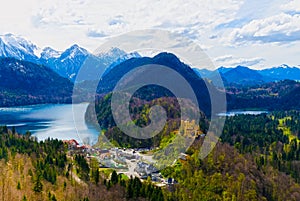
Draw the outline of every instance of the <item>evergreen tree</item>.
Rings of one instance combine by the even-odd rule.
[[[113,185],[118,183],[118,175],[116,171],[114,170],[111,175],[111,181]]]
[[[33,188],[34,192],[39,193],[40,191],[41,193],[43,189],[43,185],[41,181],[41,177],[42,176],[38,175],[34,183],[34,187]]]
[[[18,181],[17,185],[17,189],[20,190],[21,189],[21,185],[19,181]]]

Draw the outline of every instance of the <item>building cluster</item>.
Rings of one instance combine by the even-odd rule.
[[[135,169],[134,168],[135,172],[137,172],[140,176],[149,175],[154,173],[158,173],[159,172],[157,168],[156,168],[151,164],[146,163],[141,161],[140,161],[136,163],[138,164],[137,165]]]
[[[63,140],[64,143],[68,145],[68,149],[70,150],[83,149],[81,150],[85,149],[89,149],[92,147],[88,145],[79,145],[79,144],[75,139],[71,139],[69,140]]]
[[[150,163],[145,163],[145,155],[141,154],[152,150],[153,148],[124,149],[118,148],[102,149],[98,148],[94,148],[88,145],[80,145],[75,139],[62,141],[67,144],[70,154],[79,153],[84,154],[89,161],[94,157],[99,163],[99,168],[104,167],[119,169],[120,172],[130,175],[134,174],[135,175],[142,179],[146,179],[150,178],[152,181],[157,183],[161,185],[167,185],[175,184],[178,182],[172,178],[164,179],[156,167]],[[183,121],[182,119],[180,128],[177,132],[181,135],[189,137],[199,137],[205,136],[200,130],[198,125],[194,121]],[[188,159],[188,155],[182,152],[179,156],[180,161],[185,161]]]

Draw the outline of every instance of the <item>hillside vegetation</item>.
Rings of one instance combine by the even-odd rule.
[[[88,162],[84,156],[79,153],[70,155],[67,149],[67,145],[61,141],[48,139],[43,142],[37,142],[35,138],[28,133],[20,135],[9,130],[5,127],[0,127],[0,137],[1,141],[0,148],[0,182],[1,186],[0,193],[0,199],[13,201],[38,200],[43,201],[48,200],[52,201],[59,200],[80,200],[84,201],[93,200],[102,201],[112,200],[116,201],[125,199],[130,200],[141,200],[152,199],[155,195],[155,200],[163,200],[163,195],[161,189],[147,182],[142,184],[138,178],[128,178],[118,175],[113,171],[112,175],[107,175],[103,172],[99,171],[98,163],[94,161]]]

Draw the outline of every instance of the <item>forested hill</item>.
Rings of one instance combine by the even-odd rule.
[[[101,94],[106,94],[112,91],[117,83],[124,75],[132,70],[144,65],[153,64],[161,65],[169,67],[172,70],[178,73],[190,84],[194,91],[193,92],[198,100],[200,110],[204,112],[207,116],[210,116],[211,108],[211,104],[210,99],[209,90],[216,95],[221,93],[209,83],[202,79],[187,65],[180,61],[181,60],[174,55],[175,54],[163,52],[151,58],[147,57],[137,58],[132,58],[123,62],[116,66],[103,76],[99,83],[97,92]],[[152,76],[150,68],[148,71],[144,72],[143,76]],[[168,81],[175,84],[181,84],[176,82],[176,80],[172,80],[171,76]],[[160,89],[154,93],[162,94]],[[135,79],[139,80],[139,77],[135,77]],[[176,97],[179,98],[188,98],[186,97]],[[155,68],[155,66],[152,67]]]
[[[257,108],[271,110],[285,110],[300,109],[300,102],[298,101],[300,97],[300,83],[295,81],[289,80],[282,80],[284,81],[266,83],[264,84],[252,86],[228,87],[226,88],[228,109],[236,109]]]
[[[91,118],[90,114],[92,114],[95,106],[98,122],[103,129],[105,129],[105,134],[118,145],[126,147],[158,147],[163,138],[171,138],[175,130],[177,130],[180,120],[180,107],[178,103],[178,98],[182,99],[191,113],[201,110],[200,114],[202,121],[201,129],[205,132],[205,118],[210,116],[211,110],[210,93],[221,95],[223,93],[209,83],[202,79],[187,65],[182,62],[174,54],[163,52],[151,58],[147,57],[137,58],[132,58],[123,62],[111,69],[108,73],[103,76],[98,85],[97,93],[106,95],[96,100],[96,102],[91,104],[86,113],[86,119],[90,120]],[[122,77],[127,73],[142,66],[153,64],[149,69],[143,71],[143,76],[146,76],[156,78],[154,72],[158,65],[162,65],[168,67],[172,72],[176,72],[183,77],[192,88],[192,92],[198,100],[199,108],[196,110],[195,103],[192,102],[188,93],[182,95],[182,97],[177,97],[168,89],[163,86],[159,86],[154,84],[145,86],[135,91],[132,97],[129,108],[133,122],[142,127],[150,124],[149,115],[150,108],[155,105],[161,105],[167,112],[168,119],[163,131],[152,139],[142,140],[138,140],[125,135],[121,131],[115,124],[111,111],[111,92]],[[171,76],[166,75],[166,79],[169,83],[173,83],[179,86],[181,84]],[[139,80],[143,82],[139,76],[133,75],[125,83],[131,83],[131,80]]]
[[[150,117],[149,119],[150,108],[156,105],[163,107],[166,112],[167,117],[167,121],[162,131],[152,138],[146,139],[137,139],[129,136],[122,132],[116,125],[112,114],[111,107],[111,100],[112,94],[108,94],[101,99],[95,103],[95,107],[92,105],[89,106],[85,115],[86,120],[89,121],[93,120],[91,115],[93,114],[94,108],[97,114],[97,119],[99,124],[103,130],[105,135],[118,146],[125,147],[157,147],[161,146],[161,141],[169,141],[166,139],[171,139],[174,135],[174,131],[179,129],[180,123],[181,113],[180,106],[176,97],[169,96],[165,96],[154,99],[151,94],[154,94],[155,98],[158,94],[152,92],[152,90],[156,91],[156,87],[152,86],[153,87],[144,87],[137,91],[132,98],[129,109],[131,114],[132,120],[137,126],[143,127],[150,124]],[[190,100],[183,99],[181,104],[190,110],[190,115],[195,114],[195,106]],[[204,113],[200,112],[200,129],[205,133],[207,126],[207,119]],[[168,94],[168,92],[163,90],[159,90],[164,94]]]
[[[30,104],[51,103],[70,103],[73,88],[73,84],[67,79],[60,76],[56,73],[50,69],[44,66],[25,61],[21,61],[13,58],[0,58],[0,76],[1,80],[0,87],[0,106],[26,105]]]

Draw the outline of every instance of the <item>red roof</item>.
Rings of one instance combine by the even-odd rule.
[[[80,144],[74,139],[70,139],[72,140],[65,140],[62,142],[69,144],[70,145],[74,145],[78,146]]]

